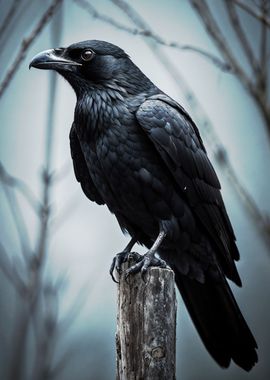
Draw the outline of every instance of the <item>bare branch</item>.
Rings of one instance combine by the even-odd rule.
[[[26,292],[26,287],[22,279],[12,264],[4,247],[0,241],[0,268],[5,275],[6,277],[14,287],[20,296],[25,296]]]
[[[0,180],[4,185],[4,190],[9,206],[15,225],[19,239],[23,256],[26,260],[29,258],[31,251],[29,238],[27,228],[18,202],[14,191],[12,187],[6,185],[6,184],[2,179],[5,172],[2,165],[1,164],[0,169],[3,169],[0,172]]]
[[[4,184],[11,187],[16,188],[24,197],[28,202],[32,209],[37,213],[40,208],[40,203],[32,191],[29,187],[24,181],[20,179],[10,175],[4,167],[2,163],[0,161],[0,181]]]
[[[236,77],[244,87],[249,95],[252,97],[260,112],[262,117],[265,122],[265,126],[270,139],[270,108],[268,107],[267,100],[265,95],[259,86],[254,82],[252,77],[250,78],[242,68],[240,64],[232,52],[213,15],[205,0],[189,0],[192,5],[198,14],[206,30],[210,36],[224,58],[231,66],[234,73]]]
[[[88,12],[92,17],[100,20],[109,24],[118,29],[126,32],[133,35],[138,35],[149,38],[153,40],[160,45],[177,49],[181,51],[188,51],[196,53],[211,61],[215,65],[220,69],[225,72],[230,72],[231,70],[230,65],[212,54],[200,48],[189,45],[185,45],[174,41],[166,42],[162,37],[148,29],[141,29],[131,28],[119,22],[108,16],[97,11],[92,4],[85,0],[72,0],[82,8]]]
[[[18,53],[15,59],[11,65],[5,77],[0,85],[0,99],[8,86],[13,77],[26,55],[27,51],[35,39],[41,32],[53,15],[59,5],[63,0],[54,0],[50,6],[43,15],[39,21],[34,28],[32,32],[28,37],[23,39]]]
[[[267,101],[267,90],[268,74],[268,70],[267,43],[267,27],[265,23],[261,23],[261,30],[260,51],[260,64],[261,68],[260,73],[261,74],[258,81],[258,85],[262,93],[266,103]],[[267,17],[268,11],[268,5],[266,0],[261,0],[261,11],[263,16]]]
[[[197,12],[204,26],[226,61],[230,64],[235,75],[237,75],[246,88],[251,92],[255,94],[256,90],[246,73],[242,69],[240,65],[235,57],[226,41],[225,37],[222,33],[207,4],[205,0],[190,0],[190,2],[194,8]]]
[[[51,75],[49,85],[50,89],[49,92],[50,96],[48,104],[48,110],[47,115],[48,115],[46,131],[45,148],[45,155],[44,159],[45,163],[45,167],[42,173],[42,206],[40,210],[40,216],[39,233],[35,250],[35,254],[33,257],[30,276],[29,289],[31,296],[31,316],[35,318],[36,309],[38,301],[38,297],[42,290],[42,268],[43,270],[45,260],[49,235],[49,223],[51,215],[50,198],[51,200],[51,189],[53,181],[53,176],[51,168],[52,162],[51,158],[52,154],[54,119],[54,110],[56,83],[54,75]],[[53,31],[53,44],[60,36],[61,30],[59,28]],[[54,22],[59,22],[59,19],[54,19]]]
[[[33,379],[44,379],[44,374],[48,374],[51,370],[50,365],[54,350],[57,330],[58,303],[57,290],[49,283],[43,287],[43,291],[45,311],[41,317],[41,331],[35,333],[38,339],[36,343],[36,350],[35,361],[32,376]]]
[[[23,375],[23,370],[22,372],[25,357],[26,353],[26,345],[28,334],[27,335],[30,316],[29,311],[29,307],[28,303],[23,301],[21,302],[16,302],[15,306],[17,309],[15,313],[16,322],[12,332],[13,338],[12,336],[12,341],[14,342],[12,351],[11,352],[11,357],[9,365],[9,373],[8,380],[21,380]]]
[[[132,6],[125,1],[121,0],[111,0],[111,2],[115,4],[118,8],[124,12],[134,24],[143,29],[147,29],[150,28],[148,25],[136,11]]]
[[[14,189],[9,188],[5,185],[4,189],[9,205],[13,218],[16,228],[20,243],[22,252],[23,255],[26,260],[28,259],[31,253],[30,243],[27,229],[23,215],[15,194],[13,190]]]
[[[5,18],[2,23],[1,27],[0,28],[0,38],[1,38],[3,34],[8,27],[16,11],[17,7],[18,4],[20,0],[13,0],[13,2]]]
[[[270,25],[270,21],[262,12],[261,14],[254,10],[249,6],[245,0],[233,0],[236,5],[261,22],[263,22],[269,29]]]
[[[231,25],[234,30],[244,52],[255,74],[258,75],[260,69],[248,40],[246,36],[245,32],[242,27],[237,13],[235,7],[233,0],[224,0],[224,4],[225,4]]]

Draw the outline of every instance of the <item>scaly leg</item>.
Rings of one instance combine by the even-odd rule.
[[[114,282],[118,282],[115,279],[115,278],[113,273],[115,269],[120,275],[121,271],[121,266],[127,259],[130,253],[131,254],[134,256],[135,261],[141,260],[142,256],[135,252],[133,253],[131,253],[131,249],[132,249],[137,240],[133,237],[132,238],[128,244],[123,251],[117,254],[116,255],[113,259],[110,269],[110,274]]]
[[[151,266],[156,266],[164,268],[166,267],[166,262],[163,260],[156,257],[155,258],[155,253],[156,253],[159,247],[166,236],[166,232],[162,230],[161,230],[157,238],[152,246],[147,253],[143,256],[141,260],[132,266],[128,269],[127,270],[125,274],[125,278],[126,278],[131,274],[141,271],[142,277],[144,278],[148,268]]]

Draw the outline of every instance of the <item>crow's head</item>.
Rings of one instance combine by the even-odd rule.
[[[115,80],[122,87],[135,87],[145,86],[147,81],[151,83],[137,67],[132,62],[124,51],[115,45],[104,41],[94,40],[89,40],[73,44],[66,48],[58,48],[44,51],[36,55],[31,62],[29,66],[41,69],[46,69],[55,70],[63,76],[73,87],[77,94],[84,88],[88,88],[97,85],[105,85]]]

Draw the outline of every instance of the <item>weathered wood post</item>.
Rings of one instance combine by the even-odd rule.
[[[171,380],[175,379],[175,351],[176,329],[176,303],[174,281],[174,274],[172,270],[153,267],[148,270],[144,281],[139,273],[135,275],[130,275],[126,281],[123,274],[120,276],[118,288],[118,307],[116,340],[117,356],[117,380]],[[126,266],[126,268],[131,265],[130,261]]]

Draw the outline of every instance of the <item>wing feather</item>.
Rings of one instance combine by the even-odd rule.
[[[189,116],[180,105],[164,94],[160,94],[148,98],[139,108],[136,114],[137,120],[152,142],[167,166],[177,184],[180,191],[192,209],[199,222],[211,238],[217,249],[220,254],[219,259],[226,274],[229,278],[233,278],[238,283],[240,283],[233,260],[239,260],[239,254],[236,246],[234,233],[223,202],[220,190],[220,184],[214,169],[207,155],[197,127]]]
[[[71,155],[73,160],[73,164],[75,175],[77,180],[81,185],[82,189],[85,194],[90,200],[95,202],[100,205],[105,203],[100,194],[98,190],[94,184],[90,174],[83,154],[81,148],[80,144],[75,128],[75,124],[73,123],[70,133],[69,138],[70,136],[70,143]]]

